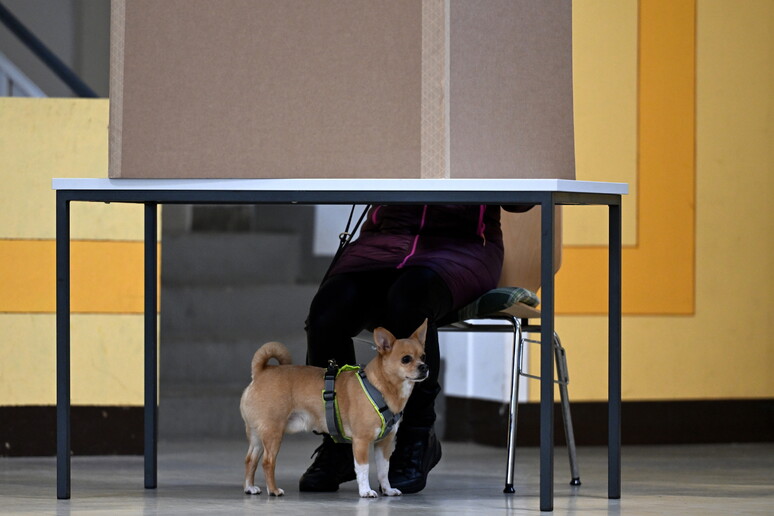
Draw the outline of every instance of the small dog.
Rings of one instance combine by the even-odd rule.
[[[263,471],[270,495],[281,496],[285,492],[276,486],[275,477],[276,458],[284,433],[307,431],[329,433],[323,399],[325,369],[311,366],[292,365],[289,351],[281,343],[269,342],[257,350],[252,360],[252,380],[241,396],[240,409],[245,425],[249,445],[245,461],[245,475],[244,488],[246,494],[260,494],[261,489],[253,483],[258,462],[263,455]],[[366,378],[381,394],[392,412],[398,415],[404,408],[415,384],[428,378],[429,370],[424,361],[424,346],[428,323],[426,319],[408,339],[397,339],[387,330],[381,327],[374,330],[374,340],[378,354],[365,367]],[[369,446],[379,435],[382,428],[382,419],[365,393],[355,371],[342,371],[336,379],[335,389],[343,434],[352,440],[354,464],[360,497],[368,498],[377,497],[377,493],[371,489],[369,481]],[[400,491],[391,487],[388,479],[389,459],[394,449],[394,440],[398,425],[396,424],[383,438],[375,443],[375,458],[379,481],[383,494],[390,496],[401,495]],[[267,365],[271,358],[276,359],[280,365]]]

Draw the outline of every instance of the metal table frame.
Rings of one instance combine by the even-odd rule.
[[[539,204],[541,211],[541,340],[550,343],[554,332],[554,309],[555,305],[553,240],[555,205],[605,205],[609,207],[608,414],[608,498],[620,498],[621,438],[621,196],[629,192],[626,184],[548,179],[537,180],[525,179],[293,179],[213,180],[53,179],[53,188],[56,192],[57,476],[57,498],[68,499],[71,493],[70,306],[70,202],[132,203],[144,205],[144,285],[144,374],[145,378],[144,411],[145,488],[157,487],[158,389],[157,334],[157,205],[162,204]],[[553,463],[554,420],[553,348],[542,345],[540,365],[542,379],[540,387],[540,510],[553,511],[554,468]]]

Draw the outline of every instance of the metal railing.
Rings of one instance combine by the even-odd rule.
[[[36,85],[0,51],[0,97],[46,97],[46,94]]]
[[[87,85],[41,41],[14,16],[4,5],[0,2],[0,21],[32,52],[58,77],[77,95],[81,97],[95,98],[99,96]],[[20,85],[23,81],[12,83],[12,86]]]

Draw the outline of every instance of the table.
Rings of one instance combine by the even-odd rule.
[[[157,352],[157,205],[162,204],[532,204],[541,206],[541,341],[550,343],[554,332],[554,268],[553,245],[555,205],[605,205],[609,207],[608,422],[608,498],[620,499],[621,392],[621,196],[628,193],[627,184],[553,179],[82,179],[62,179],[51,181],[56,197],[57,477],[57,498],[70,499],[71,478],[70,449],[70,202],[144,203],[144,321],[144,368],[145,382],[144,405],[144,475],[146,488],[157,487],[158,387]],[[542,346],[540,364],[540,510],[553,510],[553,407],[554,399],[552,346]]]

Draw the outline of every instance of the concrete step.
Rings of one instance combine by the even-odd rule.
[[[306,352],[304,324],[312,298],[330,258],[312,256],[313,207],[258,208],[251,206],[197,206],[179,210],[179,224],[171,224],[163,234],[160,340],[160,391],[159,434],[162,439],[243,437],[244,427],[239,411],[240,394],[250,381],[250,364],[253,354],[264,341],[277,340],[288,345],[295,363],[304,364]],[[170,209],[170,221],[174,222],[174,210]]]
[[[300,275],[301,249],[301,238],[299,234],[283,233],[210,233],[165,234],[163,240],[162,267],[163,289],[168,285],[191,285],[200,284],[225,286],[229,285],[294,283]]]
[[[169,286],[164,289],[161,301],[161,339],[186,340],[238,341],[245,340],[261,343],[292,331],[303,330],[310,303],[317,290],[317,285],[246,285],[241,287],[199,286]]]
[[[282,342],[289,349],[294,364],[306,364],[306,334],[302,329],[278,334],[274,338],[257,341],[250,340],[232,341],[208,341],[173,339],[163,339],[160,348],[160,381],[162,385],[190,382],[195,385],[202,382],[218,382],[227,383],[237,380],[249,382],[251,361],[255,352],[262,344],[271,340]],[[369,334],[354,342],[358,363],[365,364],[376,354]]]
[[[161,386],[189,382],[195,385],[200,383],[215,382],[226,383],[240,381],[246,386],[250,379],[250,367],[252,358],[256,350],[267,340],[276,340],[286,345],[290,351],[295,364],[304,364],[306,353],[306,335],[302,328],[296,331],[277,334],[272,339],[229,341],[193,341],[177,339],[164,339],[160,347]]]
[[[186,385],[168,385],[160,389],[159,422],[159,438],[166,439],[216,437],[244,437],[244,426],[239,409],[240,396],[249,381],[248,375],[248,381],[243,384],[202,383],[196,386]]]

